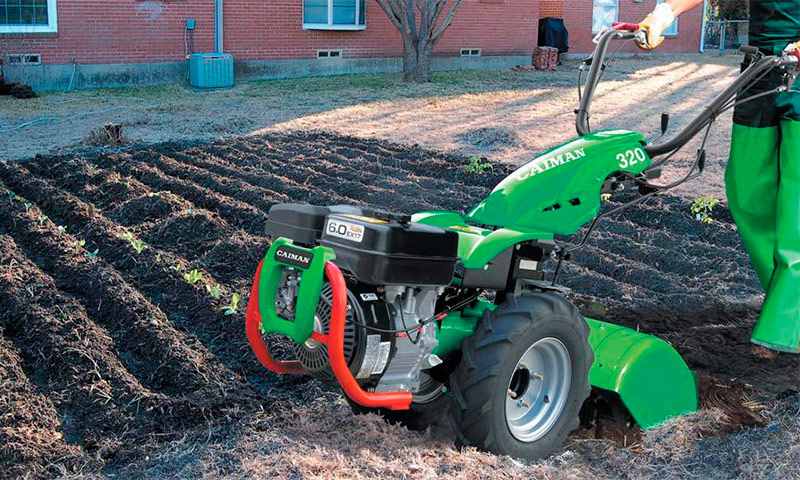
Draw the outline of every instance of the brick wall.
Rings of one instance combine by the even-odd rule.
[[[0,54],[17,53],[41,53],[44,64],[92,63],[132,63],[181,61],[184,57],[184,28],[187,17],[196,19],[194,38],[195,52],[214,51],[213,0],[171,0],[153,1],[131,0],[58,0],[58,34],[0,34]],[[402,46],[398,32],[374,0],[367,0],[366,29],[361,31],[306,31],[302,29],[302,0],[225,0],[225,50],[233,54],[237,60],[302,59],[316,58],[317,49],[343,49],[343,56],[353,58],[396,57],[401,55]],[[536,44],[540,0],[464,0],[452,23],[435,49],[435,55],[458,55],[461,47],[480,48],[483,55],[529,55]]]
[[[540,0],[540,18],[548,17],[563,18],[563,11],[562,4],[563,0]]]
[[[563,8],[565,24],[569,32],[570,48],[570,53],[590,53],[594,47],[591,41],[594,36],[592,30],[593,0],[580,0],[578,1],[569,1],[568,6]],[[665,42],[656,50],[663,53],[699,52],[702,17],[701,7],[681,16],[679,22],[678,36],[667,36]],[[619,21],[637,23],[655,8],[657,0],[644,0],[640,3],[629,0],[619,0]],[[637,47],[631,43],[622,48],[621,52],[633,52],[638,51]]]

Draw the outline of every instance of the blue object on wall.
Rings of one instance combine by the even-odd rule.
[[[189,60],[190,82],[191,85],[198,88],[217,88],[232,87],[234,84],[234,69],[233,58],[231,54],[217,53],[197,53],[191,55]]]
[[[191,18],[188,18],[186,21],[186,29],[189,30],[195,30],[196,24],[196,23],[195,19]]]

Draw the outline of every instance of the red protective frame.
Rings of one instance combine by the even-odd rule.
[[[312,333],[311,338],[317,341],[328,345],[328,353],[331,369],[346,395],[355,402],[368,408],[387,408],[393,410],[408,410],[412,401],[412,394],[408,392],[389,392],[373,393],[364,391],[351,372],[344,354],[344,329],[346,320],[347,300],[347,288],[341,270],[331,261],[325,263],[325,274],[331,285],[332,293],[331,318],[328,336],[317,332]],[[256,356],[262,365],[271,371],[283,374],[298,374],[306,372],[298,361],[278,361],[273,358],[263,340],[260,329],[261,319],[258,302],[259,283],[263,260],[258,267],[251,291],[246,316],[246,333],[250,344]]]

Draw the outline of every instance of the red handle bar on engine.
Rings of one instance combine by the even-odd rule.
[[[375,393],[364,391],[351,372],[344,354],[344,330],[346,321],[347,301],[347,287],[341,270],[333,263],[329,261],[325,264],[325,275],[330,283],[332,292],[331,316],[328,336],[318,332],[312,333],[311,338],[328,346],[328,353],[331,369],[346,395],[360,405],[370,408],[387,408],[391,410],[408,410],[412,401],[412,394],[408,392],[387,392]],[[246,333],[250,344],[256,356],[262,365],[271,371],[283,374],[297,374],[306,373],[299,361],[277,361],[271,355],[264,341],[259,328],[262,321],[259,309],[258,294],[262,262],[258,267],[250,295],[246,316]]]

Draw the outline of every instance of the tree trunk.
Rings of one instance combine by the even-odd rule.
[[[403,43],[403,81],[413,83],[423,83],[429,81],[431,65],[431,57],[434,46],[445,30],[449,26],[456,11],[463,0],[376,0],[396,28],[400,32]]]
[[[429,81],[432,46],[429,42],[420,41],[415,43],[412,39],[404,40],[403,57],[403,81],[411,83],[424,83]]]

